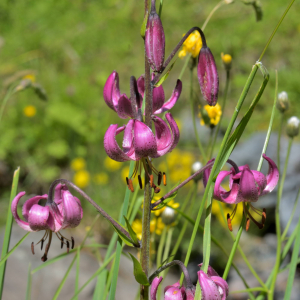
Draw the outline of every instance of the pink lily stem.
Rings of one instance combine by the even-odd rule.
[[[160,73],[157,74],[152,81],[152,85],[155,85],[157,82],[161,74],[166,68],[169,64],[177,52],[183,44],[185,41],[193,31],[198,31],[200,34],[202,42],[202,46],[203,48],[207,47],[206,39],[204,34],[202,30],[198,27],[192,27],[185,35],[180,41],[177,45],[173,50],[169,56],[165,61],[161,69]]]
[[[65,179],[58,179],[54,181],[53,181],[50,186],[46,205],[54,203],[53,200],[53,193],[56,185],[60,183],[65,184],[70,187],[74,189],[76,191],[86,200],[97,209],[100,214],[105,218],[115,227],[124,234],[131,240],[132,240],[129,233],[121,226],[108,214],[93,200],[84,192],[81,189],[71,182]],[[138,248],[141,246],[138,244],[133,245]]]
[[[143,210],[142,221],[142,234],[141,251],[141,255],[140,260],[143,271],[148,276],[150,264],[150,229],[151,207],[151,189],[149,175],[151,175],[151,168],[148,168],[148,173],[145,169],[145,175],[144,198]],[[153,98],[152,100],[153,89],[151,84],[150,67],[146,53],[146,48],[144,57],[145,61],[145,123],[150,129],[152,126],[152,117]],[[149,286],[140,285],[140,300],[149,300]],[[149,17],[149,0],[144,0],[144,18],[148,15]]]
[[[170,191],[156,202],[151,204],[151,208],[152,210],[175,192],[178,190],[190,181],[196,177],[207,169],[213,166],[214,162],[214,160],[208,163],[203,167],[185,180],[176,187]],[[231,160],[229,159],[226,161],[234,168],[236,173],[238,173],[240,172],[237,165]]]
[[[184,264],[181,261],[177,260],[173,260],[175,261],[171,261],[171,262],[164,265],[155,271],[148,279],[149,283],[151,284],[155,277],[157,277],[159,274],[160,273],[166,269],[172,266],[177,265],[181,268],[182,272],[184,275],[186,283],[186,287],[192,287],[193,285],[191,280],[187,269]]]

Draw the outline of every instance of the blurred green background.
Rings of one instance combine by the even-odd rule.
[[[29,88],[14,94],[7,103],[0,124],[0,210],[6,212],[13,171],[20,165],[21,173],[18,191],[26,190],[27,194],[46,194],[51,181],[58,178],[73,180],[114,217],[118,217],[119,209],[123,199],[129,163],[114,163],[107,159],[103,146],[103,136],[111,123],[126,124],[104,103],[102,92],[106,79],[114,69],[119,73],[121,91],[129,94],[129,79],[132,75],[139,77],[143,72],[144,64],[143,60],[144,50],[140,30],[143,19],[143,1],[100,0],[46,1],[0,1],[0,98],[1,104],[9,88],[19,85],[24,75],[28,75],[46,91],[48,101],[40,100],[34,89]],[[252,67],[260,55],[270,35],[289,2],[284,0],[262,0],[263,20],[256,23],[254,8],[239,1],[221,7],[213,16],[205,30],[208,44],[215,56],[220,76],[220,95],[224,86],[225,73],[220,56],[222,51],[233,56],[232,79],[222,128],[225,128]],[[295,2],[263,58],[263,62],[270,73],[270,81],[243,138],[255,131],[267,129],[274,95],[275,69],[279,72],[279,91],[288,91],[292,109],[287,113],[287,117],[300,114],[299,56],[300,32],[300,2]],[[165,0],[162,17],[166,38],[166,54],[167,56],[185,32],[193,26],[202,26],[206,18],[218,1]],[[193,133],[182,130],[182,134],[191,137],[182,139],[175,151],[166,157],[170,171],[169,187],[189,175],[192,163],[200,159]],[[182,129],[190,117],[189,88],[190,87],[188,69],[183,76],[183,92],[172,113]],[[168,79],[164,85],[167,100],[170,96],[185,60],[178,59]],[[246,100],[249,106],[263,77],[258,74]],[[195,93],[200,93],[195,76]],[[273,128],[278,128],[278,117]],[[109,228],[104,220],[103,229]],[[164,163],[164,158],[154,165]],[[202,137],[205,145],[207,137]],[[180,195],[176,200],[181,201]]]

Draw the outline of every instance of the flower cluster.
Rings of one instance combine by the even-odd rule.
[[[222,112],[221,108],[219,104],[217,104],[214,106],[205,105],[200,111],[199,116],[201,119],[200,123],[202,126],[204,125],[208,126],[212,128],[216,126],[219,122],[222,114]]]

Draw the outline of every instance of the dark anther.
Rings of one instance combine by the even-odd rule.
[[[34,249],[34,242],[32,242],[31,245],[31,249],[33,256],[35,254]]]
[[[69,242],[70,241],[66,241],[67,247],[67,253],[69,253],[69,247],[70,249],[69,245],[70,247]]]
[[[165,187],[167,184],[167,180],[165,172],[163,172],[163,183]]]
[[[43,249],[44,241],[42,238],[41,243],[41,251]]]
[[[143,188],[141,177],[142,176],[138,175],[138,178],[140,189],[144,189]]]
[[[155,193],[159,193],[161,189],[159,187],[155,187],[154,190]]]
[[[232,227],[230,215],[228,212],[227,217],[227,224],[230,231],[234,230],[232,228]]]
[[[248,231],[250,226],[250,220],[251,219],[247,218],[246,225],[246,231]]]
[[[128,179],[128,184],[129,182],[128,186],[132,193],[133,191],[134,193],[134,189],[133,184],[131,179]]]
[[[160,186],[162,179],[162,174],[160,171],[158,174],[158,186]]]
[[[62,236],[61,238],[61,250],[63,248],[64,242],[64,238]]]
[[[75,241],[73,237],[71,237],[71,249],[73,249],[75,244]]]
[[[42,257],[41,259],[43,262],[47,261],[47,257],[46,252]]]
[[[129,181],[127,176],[126,178],[126,182],[129,187]]]

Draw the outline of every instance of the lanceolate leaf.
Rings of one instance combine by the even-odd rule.
[[[175,60],[168,70],[159,80],[154,86],[154,87],[158,87],[163,84],[164,81],[168,78],[169,74],[173,67],[176,61],[177,60]]]
[[[132,228],[127,218],[124,216],[125,221],[127,225],[128,231],[132,240],[133,241],[135,245],[139,245],[139,241],[136,234]]]
[[[146,275],[142,269],[142,268],[139,262],[134,256],[129,253],[132,259],[134,266],[134,276],[137,282],[143,285],[148,286],[150,285],[148,279]]]

